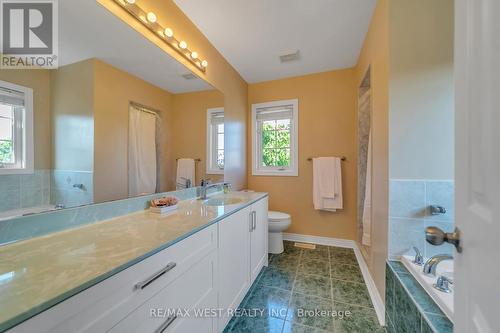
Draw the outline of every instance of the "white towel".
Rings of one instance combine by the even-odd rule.
[[[342,209],[343,207],[342,187],[341,170],[341,160],[337,157],[322,157],[313,159],[313,202],[315,210],[322,210],[335,212],[338,209]]]
[[[363,226],[362,243],[364,245],[371,246],[371,184],[372,171],[371,164],[372,157],[371,146],[371,130],[369,136],[368,148],[367,159],[367,163],[365,189],[365,194],[363,207],[362,226]]]
[[[186,180],[190,180],[191,187],[195,185],[195,160],[190,158],[181,158],[177,160],[177,175],[176,177],[177,189],[181,189],[186,188],[185,183],[186,185]]]

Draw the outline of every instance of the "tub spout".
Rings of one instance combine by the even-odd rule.
[[[436,270],[437,266],[441,261],[448,260],[452,260],[453,256],[445,254],[439,254],[433,256],[427,260],[424,266],[423,270],[424,274],[429,275],[435,276],[436,274]]]

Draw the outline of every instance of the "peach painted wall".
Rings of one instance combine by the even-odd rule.
[[[58,170],[83,171],[92,172],[94,160],[94,112],[93,108],[94,90],[94,60],[90,59],[60,67],[56,70],[51,70],[51,106],[52,146],[52,168]],[[41,146],[36,143],[35,147]]]
[[[349,239],[356,239],[356,203],[357,161],[355,132],[356,96],[355,70],[346,70],[334,71],[254,84],[250,84],[248,90],[249,110],[252,104],[287,99],[298,99],[299,107],[299,173],[299,177],[267,176],[252,176],[250,167],[248,173],[249,188],[253,190],[269,192],[270,209],[289,213],[292,217],[292,225],[287,231],[292,233]],[[346,155],[347,161],[343,162],[343,185],[344,209],[334,213],[314,210],[312,199],[312,163],[306,158],[317,156],[339,156]],[[251,135],[251,114],[249,111],[248,143],[248,158],[250,166],[252,144]]]
[[[371,235],[372,245],[369,250],[368,256],[364,256],[366,260],[381,297],[384,299],[385,291],[385,262],[387,258],[388,238],[388,173],[389,153],[388,149],[389,119],[389,0],[379,0],[376,7],[356,68],[356,85],[359,86],[367,70],[371,68],[372,121],[372,213],[372,230]]]
[[[226,147],[225,172],[225,179],[233,184],[233,189],[240,189],[246,187],[246,172],[247,168],[246,139],[247,104],[247,84],[237,72],[177,6],[172,0],[141,0],[141,6],[147,11],[154,11],[157,15],[158,21],[171,27],[177,37],[187,41],[190,46],[199,53],[200,58],[207,59],[209,66],[204,74],[170,47],[164,43],[162,39],[148,30],[128,14],[112,0],[97,0],[97,1],[165,51],[169,55],[176,59],[224,94]]]
[[[418,0],[399,0],[391,2],[390,11],[390,136],[389,144],[390,154],[390,179],[454,179],[454,43],[454,0]]]

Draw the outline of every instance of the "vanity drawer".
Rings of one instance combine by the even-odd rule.
[[[204,258],[191,267],[174,281],[133,312],[109,331],[111,333],[148,333],[171,332],[186,333],[201,332],[210,333],[216,331],[217,317],[213,313],[203,316],[195,312],[205,309],[217,309],[217,281],[216,277],[217,267],[217,252],[213,251],[210,255]],[[189,315],[185,315],[185,310],[189,311]]]
[[[217,225],[215,224],[196,233],[160,252],[89,288],[25,322],[13,328],[10,332],[15,333],[25,332],[78,333],[85,333],[105,332],[136,309],[142,304],[170,284],[204,257],[217,248]]]

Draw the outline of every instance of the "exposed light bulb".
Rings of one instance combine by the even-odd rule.
[[[156,16],[153,12],[149,12],[148,14],[147,12],[147,20],[151,23],[155,23],[157,21],[157,17]]]
[[[182,49],[186,49],[187,47],[187,43],[184,41],[180,41],[179,43],[179,47]]]
[[[208,66],[208,62],[205,60],[204,59],[201,63],[202,67],[206,68]]]
[[[173,37],[173,30],[170,28],[166,28],[164,31],[165,36],[169,38]]]
[[[198,53],[194,51],[191,53],[192,60],[193,59],[197,59],[198,57]]]
[[[124,0],[129,4],[131,5],[135,4],[136,0]]]

